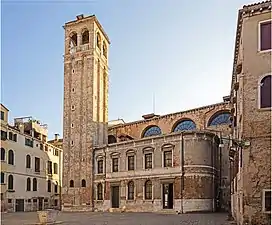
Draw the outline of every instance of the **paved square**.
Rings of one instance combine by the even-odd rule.
[[[227,215],[220,213],[202,214],[182,214],[178,215],[174,214],[143,213],[95,213],[91,212],[73,213],[67,213],[63,212],[58,215],[58,220],[63,221],[63,225],[130,225],[226,225],[230,224],[226,221]],[[37,222],[38,220],[36,212],[27,212],[23,213],[7,213],[1,215],[2,225],[20,225]]]

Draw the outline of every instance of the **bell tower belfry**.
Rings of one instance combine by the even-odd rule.
[[[93,150],[94,146],[102,145],[107,143],[108,102],[108,51],[110,43],[109,38],[94,15],[85,17],[82,15],[78,15],[75,21],[68,22],[64,25],[65,37],[64,72],[64,100],[63,123],[63,163],[62,204],[64,209],[93,208]]]

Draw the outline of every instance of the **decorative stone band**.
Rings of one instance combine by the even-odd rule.
[[[183,211],[184,213],[189,212],[214,212],[215,210],[215,204],[214,199],[183,199]]]

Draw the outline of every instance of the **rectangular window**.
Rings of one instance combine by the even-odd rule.
[[[5,118],[5,114],[2,110],[1,112],[1,120],[4,120]]]
[[[114,172],[118,172],[118,158],[113,158],[112,161],[112,171]]]
[[[134,170],[134,156],[128,156],[128,170]]]
[[[13,141],[17,142],[17,134],[13,134]]]
[[[171,150],[169,151],[164,151],[164,167],[172,167],[172,151]]]
[[[12,203],[12,199],[8,199],[8,202],[9,204]]]
[[[52,163],[53,162],[49,161],[48,160],[47,169],[48,174],[52,174]]]
[[[264,211],[267,212],[271,212],[271,190],[265,190],[264,193]]]
[[[59,156],[59,153],[57,149],[55,149],[54,154],[55,156]]]
[[[13,133],[11,132],[9,132],[9,140],[13,140]]]
[[[40,172],[40,158],[36,157],[35,158],[35,172]]]
[[[7,140],[7,132],[1,130],[1,140]]]
[[[54,174],[58,174],[58,164],[56,163],[54,163]]]
[[[102,174],[103,172],[103,160],[98,160],[98,174]]]
[[[260,43],[260,51],[271,50],[271,20],[269,21],[261,22],[260,25],[260,41],[259,39]]]
[[[25,138],[25,145],[31,147],[33,147],[33,140],[29,139],[30,138]]]
[[[152,167],[152,153],[147,153],[149,154],[145,154],[145,169],[151,169]]]
[[[5,180],[5,175],[2,171],[1,173],[1,184],[4,184]]]

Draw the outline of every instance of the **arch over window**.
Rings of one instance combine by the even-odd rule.
[[[51,192],[51,181],[49,179],[47,182],[47,191],[50,192]]]
[[[76,46],[77,46],[77,34],[76,33],[72,33],[70,36],[70,48],[72,48]]]
[[[27,178],[26,191],[31,191],[31,182],[30,178]]]
[[[162,134],[161,129],[157,126],[154,125],[152,126],[147,127],[143,133],[142,137],[148,137],[153,136],[160,135]]]
[[[33,178],[33,191],[37,191],[37,179],[35,178]]]
[[[108,138],[108,144],[116,143],[117,141],[115,136],[113,135],[109,135]]]
[[[147,180],[145,184],[145,199],[152,199],[152,182],[149,180]]]
[[[13,150],[10,149],[8,152],[8,164],[13,165],[14,165],[14,154]]]
[[[210,119],[208,123],[208,126],[214,126],[219,125],[228,124],[230,123],[230,119],[231,115],[229,112],[218,112],[214,114]]]
[[[13,175],[9,175],[8,178],[8,188],[9,190],[13,190],[13,181],[14,183]]]
[[[128,200],[134,200],[134,182],[132,181],[131,180],[128,184]]]
[[[87,30],[83,31],[82,36],[82,44],[88,44],[89,42],[89,32],[90,31]]]
[[[105,42],[103,40],[103,54],[107,59],[107,47]]]
[[[260,90],[260,98],[259,96],[260,102],[260,108],[270,108],[271,106],[271,75],[268,75],[261,79],[259,86]]]
[[[101,49],[101,37],[98,31],[97,35],[96,42],[97,47],[100,49]]]
[[[101,183],[100,182],[97,186],[97,200],[103,200],[103,188]]]
[[[5,149],[3,148],[1,148],[1,160],[4,161],[5,159]]]
[[[31,168],[31,159],[30,155],[27,155],[26,158],[26,168]]]
[[[82,187],[86,187],[86,180],[84,179],[82,179],[81,184]]]
[[[187,131],[194,130],[196,129],[196,125],[195,122],[189,119],[185,119],[180,121],[174,125],[173,132]]]
[[[70,180],[70,187],[74,187],[74,181],[72,180]]]

